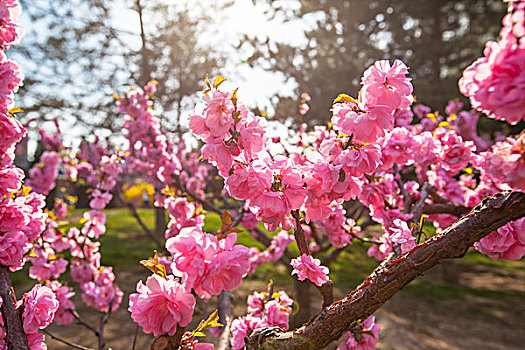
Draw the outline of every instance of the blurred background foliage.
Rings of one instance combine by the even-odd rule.
[[[163,127],[172,132],[183,132],[182,115],[190,112],[203,86],[203,77],[221,72],[229,65],[240,65],[239,60],[230,59],[241,52],[247,65],[282,75],[286,81],[294,81],[295,90],[287,95],[274,96],[268,117],[282,121],[298,118],[299,95],[303,92],[311,94],[310,112],[299,120],[312,125],[329,121],[331,101],[341,92],[356,96],[363,70],[378,59],[401,59],[409,66],[417,100],[435,109],[442,110],[449,99],[459,96],[457,82],[464,68],[480,56],[487,40],[496,38],[507,7],[501,0],[388,0],[380,1],[358,0],[314,0],[290,1],[251,0],[269,21],[278,17],[283,23],[315,20],[315,25],[305,30],[306,41],[284,42],[270,30],[253,35],[238,33],[236,44],[226,48],[214,35],[212,23],[220,27],[226,20],[222,14],[236,1],[221,1],[117,0],[21,0],[30,23],[26,27],[27,35],[15,53],[21,59],[26,75],[25,86],[21,89],[19,102],[25,111],[24,119],[42,122],[59,117],[62,125],[74,125],[77,135],[95,133],[104,137],[121,130],[122,119],[118,115],[111,95],[117,91],[125,91],[128,85],[140,86],[153,77],[160,83],[155,107],[160,111]]]

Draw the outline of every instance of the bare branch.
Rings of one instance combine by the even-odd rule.
[[[76,349],[83,350],[94,350],[94,349],[86,347],[83,346],[69,341],[53,334],[50,332],[44,329],[43,328],[42,332],[47,335],[53,339],[69,346]]]
[[[99,333],[98,330],[93,327],[93,326],[81,319],[80,315],[74,310],[70,309],[66,310],[73,315],[77,322],[79,324],[85,327],[90,330],[95,334],[97,338],[99,337]]]

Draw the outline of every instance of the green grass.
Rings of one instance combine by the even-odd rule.
[[[141,260],[151,257],[157,248],[155,244],[141,229],[135,219],[127,209],[110,209],[105,211],[107,218],[107,231],[100,239],[101,245],[102,265],[127,268],[137,266]],[[349,292],[365,279],[378,264],[376,260],[367,256],[366,251],[368,247],[359,243],[355,243],[340,255],[339,259],[330,266],[330,275],[338,289],[343,292]],[[417,279],[403,290],[412,297],[424,300],[430,303],[437,303],[449,299],[464,299],[470,296],[478,296],[514,301],[523,297],[523,293],[508,291],[497,291],[482,289],[475,289],[463,286],[453,285],[441,285]],[[280,262],[263,264],[254,274],[246,277],[250,280],[261,280],[265,281],[272,279],[277,283],[285,285],[291,283],[291,277],[287,269]],[[480,264],[498,267],[525,270],[525,265],[522,261],[518,262],[500,261],[491,259],[471,249],[458,263],[465,264]],[[208,232],[216,232],[220,230],[221,224],[220,216],[214,213],[206,213],[204,230]],[[238,243],[251,247],[265,248],[256,240],[245,230],[238,234]],[[12,275],[14,285],[24,285],[32,282],[28,277],[28,264],[24,269]],[[138,209],[138,213],[147,226],[153,231],[154,225],[154,211],[150,209]],[[70,214],[76,222],[72,222],[70,226],[82,227],[78,222],[84,210],[72,210]],[[288,247],[294,254],[298,254],[296,244],[292,243]],[[262,225],[258,226],[271,237],[276,234],[267,231]],[[486,310],[477,310],[481,312],[490,312]]]
[[[456,299],[463,300],[473,296],[483,297],[485,298],[503,300],[516,303],[523,298],[523,293],[517,291],[507,290],[492,290],[480,288],[473,288],[466,286],[445,284],[447,285],[436,284],[426,281],[418,279],[409,284],[403,291],[412,297],[414,297],[432,303],[439,303],[448,299]]]
[[[483,254],[482,254],[475,250],[469,250],[465,256],[457,262],[464,263],[473,264],[477,264],[489,266],[495,266],[504,268],[508,269],[525,270],[525,258],[517,261],[496,260],[489,257]]]

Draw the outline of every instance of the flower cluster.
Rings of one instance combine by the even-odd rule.
[[[182,277],[182,283],[195,290],[196,294],[202,298],[209,298],[213,295],[218,295],[224,290],[230,291],[237,287],[250,269],[250,253],[247,247],[236,244],[237,234],[230,234],[219,240],[214,235],[203,232],[199,227],[188,227],[181,230],[177,236],[167,239],[166,248],[173,256],[171,267],[173,273]]]
[[[328,274],[330,270],[326,267],[321,265],[320,259],[314,259],[311,255],[303,254],[298,258],[292,260],[290,265],[294,268],[291,275],[297,274],[299,280],[302,281],[308,279],[319,287],[329,280]]]
[[[487,114],[489,117],[515,124],[525,117],[525,100],[523,96],[525,92],[525,86],[523,82],[523,72],[525,68],[525,39],[524,23],[525,3],[520,1],[513,5],[513,11],[506,15],[503,21],[503,28],[500,33],[500,40],[496,42],[491,41],[487,43],[484,52],[484,56],[478,59],[464,71],[463,76],[459,82],[460,91],[469,98],[473,107]]]
[[[170,220],[165,234],[166,239],[176,236],[180,233],[183,228],[196,227],[201,229],[204,225],[204,214],[202,210],[199,210],[199,206],[189,202],[186,198],[180,197],[175,198],[173,197],[168,197],[164,202],[164,206],[168,212]]]
[[[203,157],[219,168],[219,174],[225,178],[226,188],[232,197],[247,201],[248,206],[272,232],[279,226],[288,231],[297,225],[290,215],[292,210],[304,210],[306,222],[326,219],[331,213],[331,203],[354,198],[360,191],[366,174],[373,172],[381,163],[380,143],[366,144],[362,142],[374,142],[394,125],[394,111],[408,107],[412,100],[410,79],[406,77],[407,69],[403,63],[397,60],[391,68],[387,61],[379,61],[365,73],[359,104],[348,97],[334,107],[333,126],[350,138],[345,146],[334,132],[323,140],[319,140],[319,145],[315,151],[294,157],[272,156],[268,147],[267,123],[264,118],[252,115],[236,98],[236,94],[219,91],[221,77],[216,78],[203,99],[204,107],[201,113],[195,113],[190,120],[190,129],[206,143],[202,151]],[[377,102],[383,97],[388,100],[386,104]]]
[[[250,336],[253,331],[259,328],[268,327],[278,327],[284,330],[288,330],[288,322],[292,309],[293,300],[283,291],[273,293],[263,292],[256,292],[248,297],[247,315],[236,319],[232,322],[231,329],[232,338],[231,339],[231,345],[234,350],[244,349],[245,343],[245,338]]]
[[[488,152],[484,154],[483,168],[494,182],[498,184],[505,184],[517,190],[525,191],[525,134],[522,134],[518,139],[508,138],[503,142],[496,143]]]
[[[494,259],[517,260],[525,256],[525,219],[524,218],[511,222],[491,233],[479,241],[474,244],[475,248],[482,253],[485,254]]]
[[[338,346],[337,350],[374,350],[378,341],[379,332],[381,327],[375,323],[375,317],[370,315],[365,321],[360,324],[360,328],[354,333],[350,332],[346,332],[344,336],[345,341]]]
[[[195,298],[191,293],[191,288],[189,288],[170,275],[165,278],[155,274],[147,278],[145,286],[140,280],[137,285],[137,293],[131,294],[128,309],[131,313],[132,319],[142,327],[145,333],[151,333],[155,336],[163,334],[174,335],[178,326],[184,327],[190,322],[193,312],[195,304]]]

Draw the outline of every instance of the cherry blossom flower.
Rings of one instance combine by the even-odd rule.
[[[329,280],[328,275],[329,271],[328,267],[322,266],[320,260],[316,259],[309,255],[303,254],[298,258],[291,260],[291,264],[293,268],[292,275],[297,274],[299,280],[302,281],[308,279],[319,287]]]
[[[178,326],[183,327],[190,323],[195,304],[195,299],[193,295],[171,275],[165,279],[157,275],[151,275],[147,280],[145,286],[140,280],[137,286],[137,293],[130,294],[129,309],[132,319],[142,327],[145,333],[151,333],[155,336],[163,334],[174,335]]]

